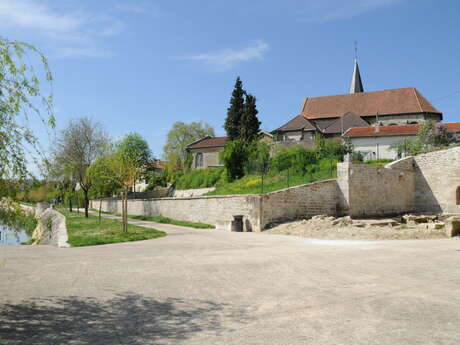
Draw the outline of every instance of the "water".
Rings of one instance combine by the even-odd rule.
[[[7,226],[1,223],[0,224],[0,245],[22,245],[20,244],[27,241],[31,238],[30,237],[24,229],[14,229]]]

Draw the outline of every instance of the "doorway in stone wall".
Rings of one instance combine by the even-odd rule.
[[[460,185],[458,188],[457,186],[456,195],[456,205],[460,205]]]

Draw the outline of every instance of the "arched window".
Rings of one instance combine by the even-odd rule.
[[[460,205],[460,186],[459,186],[456,191],[456,204],[459,205]]]
[[[199,168],[203,167],[203,154],[201,153],[197,153],[195,157],[195,168]]]

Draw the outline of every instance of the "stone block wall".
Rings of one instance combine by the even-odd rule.
[[[234,215],[243,215],[245,222],[245,230],[250,231],[261,231],[260,214],[260,196],[256,195],[236,195],[232,196],[217,196],[201,197],[173,198],[128,200],[128,214],[133,215],[158,216],[162,216],[178,220],[206,223],[213,225],[222,221],[232,221]],[[121,200],[109,199],[102,200],[102,210],[106,212],[118,213],[122,213]],[[92,201],[90,206],[93,208],[99,208],[99,201]]]
[[[460,186],[460,147],[456,147],[447,150],[437,151],[415,156],[413,158],[414,162],[415,182],[416,186],[415,191],[415,196],[416,208],[418,212],[427,213],[460,213],[460,205],[457,204],[457,190]]]
[[[301,219],[320,214],[331,215],[336,216],[338,208],[338,189],[336,180],[327,180],[284,189],[266,194],[261,196],[261,219],[262,227],[272,222],[276,222],[297,219]]]
[[[378,217],[413,212],[415,208],[414,194],[415,186],[414,172],[407,170],[391,169],[360,164],[352,164],[348,162],[338,163],[338,184],[343,196],[342,208],[347,209],[349,215],[353,217]]]

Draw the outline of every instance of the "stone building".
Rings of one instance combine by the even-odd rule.
[[[417,89],[413,87],[364,92],[361,77],[356,59],[350,89],[350,93],[330,96],[314,97],[306,97],[302,104],[299,114],[285,124],[272,132],[276,141],[287,143],[296,142],[307,147],[312,145],[311,141],[315,133],[320,133],[327,138],[334,137],[339,137],[350,128],[358,127],[385,126],[419,124],[431,120],[438,122],[442,120],[442,113],[435,108]]]
[[[193,158],[192,165],[192,169],[197,169],[213,167],[217,167],[224,166],[220,160],[219,155],[224,149],[225,145],[229,138],[225,136],[219,137],[215,137],[207,136],[192,143],[187,146],[186,149],[190,154],[191,152]],[[273,134],[263,131],[259,131],[259,140],[269,143],[273,142]]]
[[[406,139],[414,139],[420,129],[421,125],[397,125],[393,126],[386,126],[355,128],[350,128],[344,133],[343,138],[352,144],[354,151],[359,152],[363,155],[363,160],[386,159],[395,159],[399,158],[397,152],[391,148],[391,145],[404,141]],[[454,141],[460,142],[460,123],[437,123],[438,127],[443,126],[447,132],[451,134]]]

